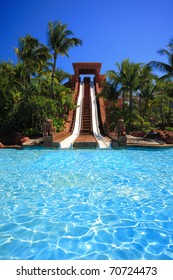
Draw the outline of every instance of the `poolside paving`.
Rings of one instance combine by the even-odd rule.
[[[150,147],[173,147],[173,144],[167,144],[163,141],[158,139],[150,139],[146,138],[148,139],[141,137],[136,137],[129,135],[127,135],[127,146],[133,146]]]
[[[145,139],[142,137],[136,137],[129,135],[127,135],[127,148],[128,146],[137,147],[173,147],[173,144],[167,144],[164,142],[160,140],[154,139]],[[74,147],[77,148],[82,148],[80,147],[89,148],[96,148],[97,146],[97,142],[94,136],[90,134],[91,135],[80,135],[76,140],[74,144]],[[21,145],[24,147],[31,146],[42,146],[42,138],[37,138],[39,139],[29,139]],[[70,134],[66,133],[68,134],[59,133],[54,140],[55,142],[53,143],[58,143],[70,135]],[[11,146],[5,146],[1,148],[21,148],[21,146],[13,145],[9,145]]]

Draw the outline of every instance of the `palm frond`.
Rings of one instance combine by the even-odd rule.
[[[172,80],[173,82],[173,71],[172,73],[168,73],[159,78],[161,80],[169,80],[167,81]]]
[[[172,51],[173,53],[173,38],[171,39],[170,40],[167,47],[171,50],[169,51]]]
[[[168,50],[164,49],[159,49],[158,52],[158,54],[163,55],[168,55],[169,57],[170,53]]]
[[[164,72],[168,73],[171,72],[172,72],[172,67],[169,65],[163,62],[153,61],[152,61],[149,63],[147,64],[154,69]]]

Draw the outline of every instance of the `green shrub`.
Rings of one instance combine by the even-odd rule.
[[[24,132],[23,130],[23,135],[29,137],[29,138],[33,138],[42,137],[42,132],[34,128],[30,128],[26,129]]]
[[[173,132],[173,127],[165,127],[165,130],[172,132]]]
[[[131,118],[128,118],[126,121],[126,129],[128,133],[137,131],[141,131],[147,133],[152,129],[154,129],[152,124],[149,122],[145,120],[145,119],[138,115],[136,115],[136,117],[131,116]]]
[[[53,120],[53,125],[56,129],[57,132],[61,131],[63,129],[64,125],[64,119],[62,118],[57,118],[59,119],[56,118],[51,119]]]

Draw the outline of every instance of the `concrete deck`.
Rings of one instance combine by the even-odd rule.
[[[162,141],[158,140],[146,139],[145,140],[141,137],[134,137],[130,135],[127,135],[127,147],[142,147],[169,148],[173,148],[173,144],[167,144]],[[74,144],[74,148],[96,148],[97,144],[96,140],[93,135],[80,135],[76,140]],[[38,139],[29,139],[25,142],[24,142],[22,146],[12,145],[2,147],[2,149],[5,148],[20,149],[24,147],[35,146],[43,146],[42,142],[42,138]],[[55,139],[52,146],[51,147],[57,148],[59,147],[58,143],[64,139],[69,136],[69,134],[61,133]],[[114,147],[118,149],[118,146]]]
[[[156,139],[151,139],[145,138],[145,139],[142,137],[136,137],[129,135],[127,135],[127,146],[140,147],[163,147],[161,148],[166,147],[173,147],[173,144],[167,144],[164,142],[160,140]]]

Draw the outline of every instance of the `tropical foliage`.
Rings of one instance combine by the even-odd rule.
[[[155,61],[151,61],[149,64],[152,68],[160,71],[164,73],[164,75],[160,78],[163,79],[172,79],[173,81],[173,39],[171,39],[166,49],[163,49],[163,48],[158,51],[159,54],[162,55],[166,56],[168,63]]]
[[[73,33],[67,29],[67,25],[60,22],[48,23],[48,46],[46,46],[37,39],[29,35],[19,38],[18,46],[14,49],[18,60],[16,64],[11,61],[7,62],[3,61],[0,62],[0,131],[1,136],[6,131],[14,131],[22,133],[29,136],[34,137],[42,135],[42,125],[46,117],[47,118],[51,118],[58,131],[62,129],[69,110],[74,107],[72,100],[72,96],[73,92],[63,84],[66,78],[70,75],[61,69],[56,68],[56,61],[57,55],[68,55],[68,48],[81,44],[81,40],[76,38],[70,37]]]
[[[50,91],[51,98],[54,98],[54,91],[53,86],[54,88],[54,79],[56,67],[56,64],[58,55],[65,56],[69,56],[68,52],[71,47],[77,46],[82,44],[82,41],[78,38],[72,37],[74,33],[70,30],[69,30],[67,25],[66,24],[62,24],[61,21],[56,21],[52,22],[48,22],[48,30],[47,34],[48,40],[48,45],[53,54],[53,58],[52,77]]]
[[[116,121],[118,117],[124,118],[127,131],[130,132],[139,130],[146,132],[154,128],[161,126],[161,127],[170,126],[173,124],[173,84],[172,80],[173,74],[173,40],[171,40],[167,47],[169,49],[161,49],[158,53],[167,55],[168,60],[168,64],[161,62],[152,61],[147,65],[139,63],[135,63],[131,62],[127,59],[119,63],[115,64],[116,69],[107,71],[107,80],[104,85],[100,95],[109,101],[111,101],[108,109],[107,110],[107,121],[110,128],[114,128]],[[165,74],[159,78],[158,76],[154,75],[152,71],[154,69],[160,70]],[[122,110],[120,110],[118,103],[118,98],[121,98],[122,102]]]

